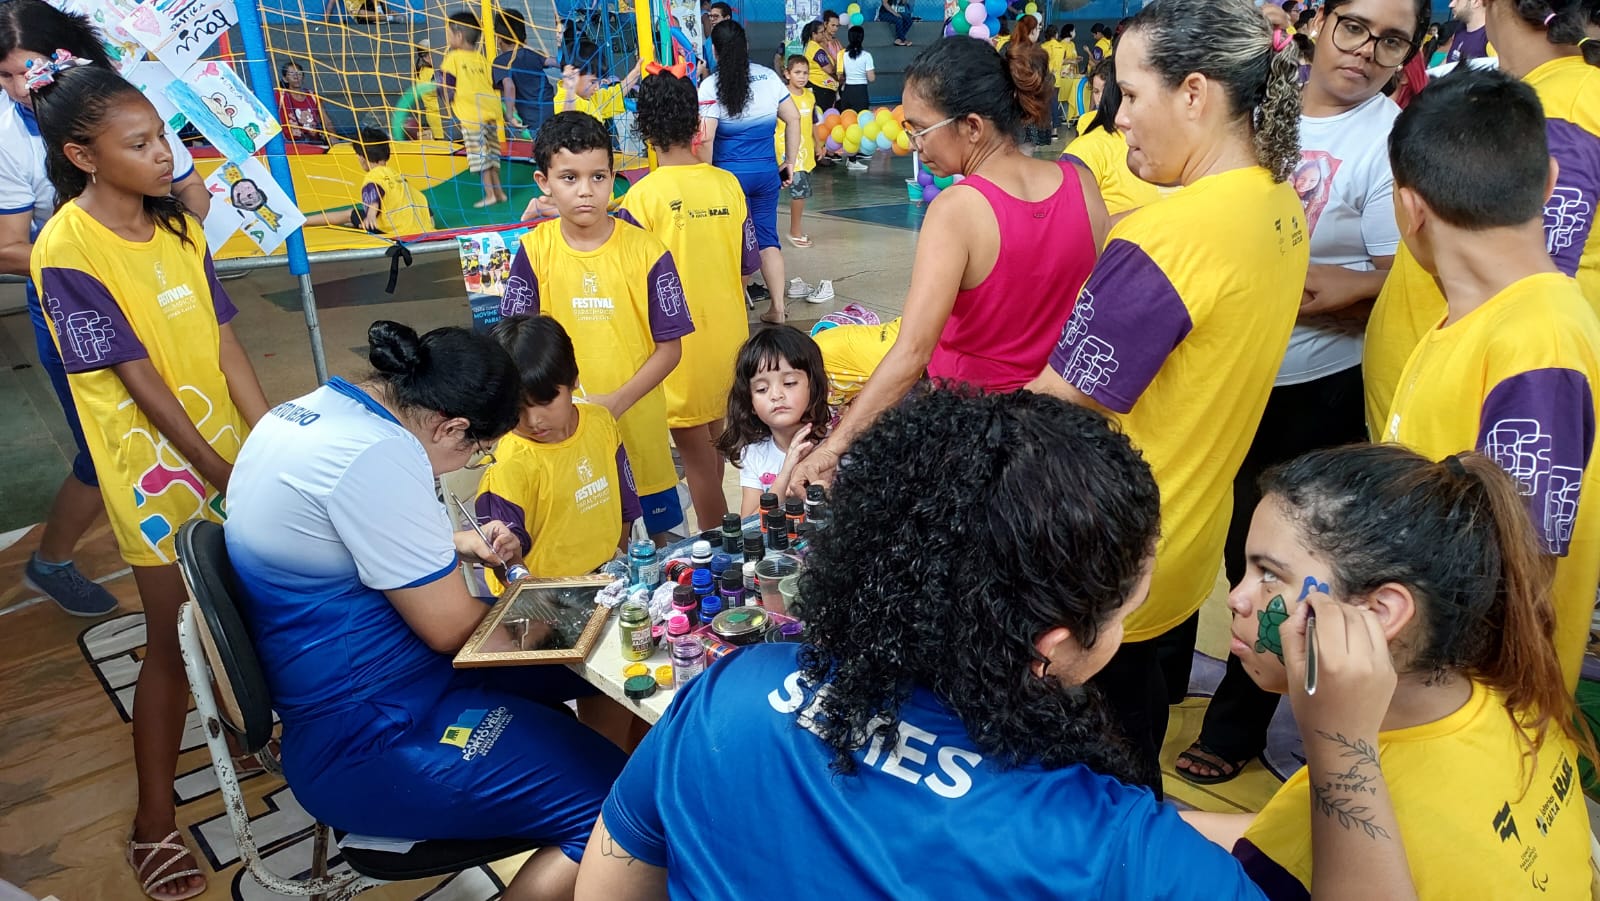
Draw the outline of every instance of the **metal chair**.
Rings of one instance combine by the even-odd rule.
[[[181,569],[190,599],[179,611],[179,636],[184,663],[241,860],[263,888],[283,895],[342,901],[383,883],[450,875],[534,849],[539,843],[528,839],[421,841],[403,854],[344,847],[339,853],[350,870],[329,875],[329,828],[316,823],[311,876],[305,879],[285,878],[267,868],[255,842],[226,734],[233,734],[244,752],[256,755],[271,772],[282,773],[269,746],[273,729],[273,714],[267,685],[240,611],[236,577],[227,555],[222,526],[206,521],[192,521],[183,526],[175,540]]]

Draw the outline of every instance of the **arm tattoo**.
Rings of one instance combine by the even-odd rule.
[[[602,830],[601,839],[601,852],[603,856],[609,857],[625,861],[625,866],[630,866],[637,860],[616,843],[608,831]]]
[[[1321,815],[1336,819],[1341,827],[1348,830],[1359,829],[1373,840],[1390,839],[1389,833],[1377,823],[1370,807],[1360,802],[1359,794],[1377,794],[1377,788],[1371,784],[1378,778],[1376,773],[1363,771],[1369,767],[1375,769],[1379,766],[1379,756],[1376,748],[1364,739],[1349,739],[1341,733],[1330,734],[1319,730],[1317,735],[1341,748],[1340,757],[1353,761],[1348,770],[1327,772],[1327,781],[1310,783],[1313,809]]]
[[[1333,783],[1311,786],[1314,809],[1323,815],[1336,818],[1342,828],[1348,829],[1360,828],[1370,839],[1390,839],[1388,832],[1375,822],[1369,807],[1354,803],[1353,799],[1344,797],[1333,797]]]
[[[1346,749],[1341,753],[1342,757],[1355,759],[1357,763],[1375,766],[1379,766],[1379,757],[1377,749],[1364,739],[1349,740],[1342,733],[1330,734],[1324,731],[1318,730],[1317,735]]]

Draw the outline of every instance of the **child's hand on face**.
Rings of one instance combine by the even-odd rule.
[[[567,65],[563,67],[561,79],[562,86],[569,96],[577,96],[577,88],[581,73],[577,67],[571,65]]]

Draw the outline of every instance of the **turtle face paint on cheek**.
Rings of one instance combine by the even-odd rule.
[[[1254,648],[1257,653],[1271,652],[1279,659],[1280,663],[1284,662],[1280,627],[1290,617],[1283,595],[1276,595],[1265,608],[1257,611],[1258,623],[1258,633]]]

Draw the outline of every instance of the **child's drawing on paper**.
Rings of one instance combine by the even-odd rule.
[[[305,218],[259,160],[249,157],[245,161],[225,163],[204,183],[214,199],[213,210],[218,206],[217,200],[222,199],[244,219],[243,230],[265,253],[271,253],[296,229],[304,224]]]
[[[216,61],[204,61],[191,68],[182,79],[174,79],[166,88],[167,96],[228,159],[238,161],[264,147],[281,129],[276,121],[227,63]]]

